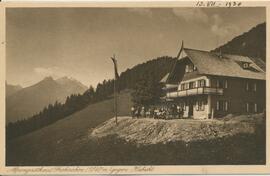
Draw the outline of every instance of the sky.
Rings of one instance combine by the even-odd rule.
[[[35,84],[47,76],[51,76],[54,78],[65,76],[71,77],[78,80],[87,86],[91,85],[96,86],[98,82],[102,82],[105,79],[111,79],[114,77],[112,61],[109,59],[114,53],[118,62],[118,69],[120,73],[138,64],[160,56],[176,56],[181,46],[182,39],[185,47],[204,50],[211,50],[231,40],[236,36],[246,32],[256,25],[266,21],[266,15],[265,8],[257,7],[242,7],[240,8],[10,8],[6,10],[6,77],[8,84],[18,84],[25,87]]]

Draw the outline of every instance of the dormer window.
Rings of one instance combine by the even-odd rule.
[[[185,70],[186,73],[192,72],[197,70],[197,66],[196,68],[193,64],[187,64]]]
[[[248,62],[242,62],[242,66],[245,70],[246,69],[250,68],[250,63]]]

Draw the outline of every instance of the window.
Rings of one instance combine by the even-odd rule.
[[[251,83],[253,82],[246,82],[246,91],[252,91],[256,92],[257,90],[257,83],[255,82]]]
[[[242,62],[242,68],[245,69],[251,68],[250,67],[250,63],[248,62]]]
[[[204,111],[205,105],[205,101],[203,100],[198,100],[196,103],[196,110],[199,111]]]
[[[185,84],[181,84],[181,90],[184,90],[185,88]]]
[[[258,111],[258,107],[257,103],[249,102],[247,102],[246,105],[246,112],[249,113],[257,113]]]
[[[197,70],[197,66],[196,68],[193,64],[187,64],[185,70],[186,73],[192,72]]]
[[[186,73],[190,72],[189,71],[189,67],[190,66],[186,65],[185,70]]]
[[[216,106],[216,110],[221,111],[228,111],[229,107],[229,105],[228,101],[222,100],[218,100]]]
[[[189,89],[189,84],[187,83],[185,83],[185,89]]]
[[[216,83],[217,88],[228,88],[228,81],[226,80],[217,80],[217,85]]]
[[[196,82],[190,82],[189,84],[189,88],[192,89],[196,87]]]
[[[198,87],[204,87],[205,85],[205,80],[203,78],[202,80],[198,80]]]

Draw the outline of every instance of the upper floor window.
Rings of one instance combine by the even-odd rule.
[[[216,83],[217,88],[228,88],[228,81],[227,80],[220,79],[218,80],[217,81],[217,85]]]
[[[192,64],[187,64],[185,70],[186,73],[192,72],[197,70],[197,67]]]
[[[189,89],[189,84],[187,83],[183,84],[185,85],[185,89]]]
[[[185,90],[185,84],[181,84],[181,90]]]
[[[202,80],[198,80],[198,87],[204,87],[206,83],[204,82],[206,82],[203,78]]]
[[[196,82],[194,81],[189,83],[189,88],[191,89],[196,88]]]
[[[257,83],[255,82],[251,83],[253,82],[246,82],[246,91],[252,91],[256,92],[257,90]]]

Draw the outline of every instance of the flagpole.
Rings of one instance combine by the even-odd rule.
[[[116,126],[118,124],[117,117],[117,95],[116,84],[116,80],[117,78],[115,73],[114,86],[114,106],[115,116],[115,120]],[[115,55],[113,55],[114,60],[115,59]]]
[[[116,78],[115,76],[114,87],[114,102],[115,116],[115,120],[116,126],[118,124],[117,119],[117,97],[116,84]]]

